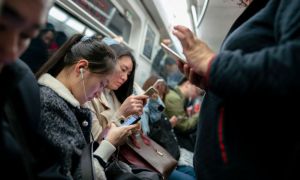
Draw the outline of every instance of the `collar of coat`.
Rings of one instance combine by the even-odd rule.
[[[70,90],[62,83],[58,80],[49,74],[47,73],[45,74],[44,74],[38,79],[38,83],[41,85],[48,87],[58,94],[58,95],[72,105],[72,106],[80,108],[80,104],[78,100],[74,97]]]

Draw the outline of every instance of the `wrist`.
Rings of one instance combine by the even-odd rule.
[[[212,64],[215,59],[216,55],[217,54],[213,54],[208,60],[206,64],[206,68],[205,66],[206,71],[204,73],[203,83],[205,88],[208,88],[209,84],[209,76],[211,69]]]
[[[213,53],[209,53],[211,54],[208,54],[204,61],[201,62],[204,62],[200,64],[201,68],[200,66],[201,71],[201,75],[205,77],[208,73],[210,69],[211,62],[212,62],[216,55]]]

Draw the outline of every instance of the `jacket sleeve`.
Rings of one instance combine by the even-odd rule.
[[[143,133],[147,135],[150,133],[149,118],[150,114],[148,106],[146,105],[143,110],[143,114],[141,116],[141,125]]]
[[[109,141],[105,140],[103,140],[94,152],[94,155],[98,156],[106,163],[107,163],[112,154],[116,151],[116,149]],[[92,102],[87,102],[85,105],[85,107],[89,108],[91,110],[92,114],[92,133],[93,137],[95,140],[98,139],[98,138],[101,133],[103,129],[101,124],[99,120],[96,112],[95,107]],[[101,179],[105,180],[106,178],[104,169],[99,162],[97,158],[94,158],[93,160],[94,164],[94,168],[96,177],[96,179]]]
[[[85,141],[82,136],[78,131],[76,124],[71,120],[76,118],[73,113],[70,113],[67,106],[60,106],[61,102],[51,101],[45,100],[44,98],[49,99],[48,95],[47,97],[41,97],[42,105],[41,122],[39,128],[43,134],[52,146],[56,153],[55,157],[59,156],[61,159],[52,160],[60,162],[53,162],[57,168],[57,169],[61,169],[60,172],[63,175],[71,179],[76,179],[81,177],[81,172],[80,168],[79,163],[81,156],[82,148],[80,142]],[[93,162],[95,172],[98,179],[106,179],[103,167],[100,164],[96,158],[93,158]],[[102,156],[100,153],[100,158],[106,159],[106,156]],[[98,149],[104,149],[103,145],[98,147]],[[78,140],[82,138],[82,141]],[[114,152],[112,150],[111,154]]]
[[[176,96],[175,93],[174,94],[170,94],[165,98],[166,114],[169,117],[167,118],[171,118],[174,114],[178,119],[178,121],[175,127],[178,130],[182,132],[184,132],[196,126],[198,120],[197,115],[191,117],[187,117],[183,104],[182,99],[181,101],[180,97]]]
[[[184,117],[178,119],[178,121],[175,127],[175,129],[176,129],[182,132],[186,132],[196,127],[197,126],[198,118],[199,114],[197,113],[195,114],[191,117],[184,116]]]
[[[275,15],[274,16],[275,20],[273,24],[274,34],[274,39],[278,42],[273,46],[264,48],[255,52],[243,54],[243,52],[239,50],[233,51],[224,51],[217,55],[211,67],[211,70],[209,74],[209,89],[213,92],[221,97],[225,97],[244,96],[254,94],[264,94],[268,93],[270,95],[285,95],[291,92],[295,92],[299,91],[300,85],[299,76],[300,78],[300,63],[299,59],[300,55],[300,17],[299,13],[300,5],[300,1],[287,2],[281,0]]]

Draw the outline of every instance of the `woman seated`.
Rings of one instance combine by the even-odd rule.
[[[115,71],[110,78],[107,86],[99,96],[86,104],[93,112],[93,117],[92,132],[93,136],[101,141],[105,135],[106,130],[102,131],[113,124],[118,126],[121,124],[120,120],[133,114],[140,115],[142,114],[144,104],[146,100],[147,96],[143,95],[138,96],[132,95],[134,79],[134,73],[136,65],[135,60],[129,49],[122,45],[112,39],[104,38],[103,42],[108,44],[115,53],[117,58],[117,62],[116,66]],[[130,174],[138,179],[161,179],[158,173],[143,168],[139,168],[138,173]],[[117,161],[122,163],[122,167],[127,165],[127,168],[137,169],[138,167],[129,166],[123,162]],[[135,127],[134,131],[138,131],[140,128],[140,124],[135,124],[136,129]],[[121,144],[117,143],[113,146],[116,148]],[[112,131],[109,128],[108,132]]]
[[[110,39],[104,39],[104,41],[109,43],[111,48],[115,51],[117,56],[117,60],[116,71],[111,77],[107,87],[99,97],[93,99],[89,106],[94,111],[96,115],[93,121],[92,132],[95,137],[99,137],[102,131],[102,129],[112,122],[113,122],[119,125],[122,118],[127,117],[134,114],[141,115],[143,114],[143,109],[148,97],[149,96],[143,95],[132,95],[135,94],[140,94],[138,88],[134,88],[136,84],[134,82],[134,74],[136,66],[135,60],[129,49],[128,49],[117,42]]]
[[[96,96],[107,84],[109,77],[112,73],[116,64],[114,52],[107,46],[100,42],[97,38],[91,37],[86,37],[78,34],[71,37],[40,69],[37,74],[38,82],[40,86],[41,110],[41,121],[39,125],[39,130],[41,134],[53,146],[45,152],[43,162],[46,166],[52,166],[44,171],[53,171],[56,175],[51,179],[82,179],[84,173],[80,163],[83,153],[83,149],[91,142],[90,138],[91,130],[91,114],[89,109],[83,107],[83,104]],[[106,179],[103,168],[115,148],[112,144],[116,144],[124,139],[130,134],[132,129],[136,128],[135,126],[119,127],[112,125],[106,140],[99,142],[101,144],[94,143],[93,159],[91,163],[95,171],[96,179]]]
[[[158,91],[152,95],[147,102],[144,108],[144,112],[141,119],[143,132],[146,134],[166,149],[172,156],[178,160],[178,165],[175,171],[170,175],[169,179],[195,179],[195,174],[193,166],[193,153],[179,146],[176,136],[172,128],[176,125],[177,120],[177,116],[172,116],[169,120],[164,113],[165,106],[163,102],[164,98],[168,91],[168,87],[165,81],[160,77],[156,75],[152,75],[144,82],[143,89],[146,90],[152,87]]]

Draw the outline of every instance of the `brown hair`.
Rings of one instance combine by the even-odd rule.
[[[91,72],[100,74],[104,74],[112,72],[116,64],[116,60],[114,52],[98,38],[96,37],[90,37],[84,36],[80,34],[75,34],[64,43],[50,58],[38,71],[36,75],[37,80],[42,74],[46,73],[50,73],[52,76],[56,77],[63,68],[70,66],[76,63],[81,59],[86,59],[89,63],[88,67]]]
[[[158,79],[162,79],[163,78],[155,74],[154,74],[150,76],[144,83],[142,87],[142,89],[146,91],[147,89],[153,85],[154,85],[154,84]],[[158,92],[162,95],[162,99],[163,101],[165,97],[169,90],[169,89],[165,82],[163,82],[163,85],[165,90],[162,92]]]

